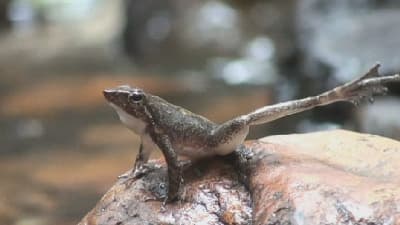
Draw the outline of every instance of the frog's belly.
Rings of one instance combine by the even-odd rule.
[[[214,153],[218,155],[226,155],[231,153],[236,150],[237,147],[242,144],[246,138],[249,131],[249,127],[245,127],[245,128],[234,134],[231,138],[224,142],[219,143],[213,150]]]
[[[210,146],[206,144],[197,146],[192,142],[188,142],[191,144],[181,145],[174,145],[178,155],[186,157],[192,159],[196,159],[218,155],[227,155],[235,151],[237,147],[243,143],[248,133],[249,129],[250,128],[246,127],[245,128],[236,133],[232,135],[230,139],[224,140],[220,140],[221,142],[216,145],[212,147],[207,147]]]
[[[212,156],[216,153],[212,151],[203,147],[199,147],[183,146],[178,146],[180,147],[176,147],[176,150],[178,155],[188,159],[199,159]]]
[[[218,155],[227,155],[231,153],[236,150],[237,147],[243,143],[247,135],[247,131],[242,134],[237,135],[230,140],[224,143],[222,143],[212,148],[201,147],[183,146],[178,146],[175,148],[177,152],[178,155],[183,156],[190,159],[197,159]]]

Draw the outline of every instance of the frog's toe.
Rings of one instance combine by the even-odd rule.
[[[132,171],[127,171],[129,172],[125,172],[125,173],[118,176],[117,178],[120,179],[125,179],[130,177],[132,173]]]
[[[137,178],[139,178],[147,174],[157,168],[155,165],[151,164],[145,164],[141,165],[135,168],[133,172],[132,170],[132,177]]]

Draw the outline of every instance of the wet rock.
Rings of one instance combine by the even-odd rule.
[[[215,158],[206,162],[200,162],[187,169],[185,176],[185,190],[182,196],[182,201],[167,204],[164,211],[160,211],[161,202],[153,199],[165,177],[165,167],[157,169],[128,186],[126,180],[120,180],[109,190],[92,211],[87,214],[79,224],[199,224],[294,224],[400,224],[400,164],[400,143],[383,137],[340,130],[314,133],[272,136],[255,141],[250,141],[233,156]],[[231,161],[236,159],[236,164]]]

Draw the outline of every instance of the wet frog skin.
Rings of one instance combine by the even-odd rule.
[[[387,92],[387,88],[382,84],[400,81],[400,75],[380,76],[378,72],[379,65],[376,65],[364,76],[316,96],[265,106],[247,114],[239,116],[222,124],[217,124],[204,117],[193,113],[181,107],[172,104],[157,96],[146,93],[142,89],[125,85],[103,91],[104,96],[117,113],[122,123],[141,137],[141,143],[132,173],[121,176],[134,179],[146,172],[146,163],[152,150],[157,148],[161,150],[165,158],[168,168],[168,191],[163,202],[172,201],[178,197],[180,188],[183,184],[182,170],[183,164],[178,160],[178,156],[183,156],[187,159],[192,160],[218,155],[226,155],[236,150],[244,141],[249,131],[250,126],[265,123],[319,106],[325,105],[340,101],[349,101],[357,105],[364,97],[372,101],[374,94],[383,94]]]

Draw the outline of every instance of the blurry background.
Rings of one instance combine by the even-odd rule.
[[[264,105],[316,94],[352,79],[364,73],[378,61],[382,63],[381,74],[390,74],[400,71],[400,2],[396,0],[251,0],[244,1],[192,0],[0,0],[0,224],[21,225],[76,224],[115,181],[116,176],[131,168],[138,146],[138,137],[121,125],[115,113],[106,103],[101,93],[104,88],[122,84],[137,86],[217,122],[221,122]],[[392,84],[390,96],[379,98],[374,105],[364,104],[357,108],[347,103],[339,103],[289,117],[252,129],[250,138],[259,138],[267,135],[343,128],[387,136],[400,140],[400,87]]]

